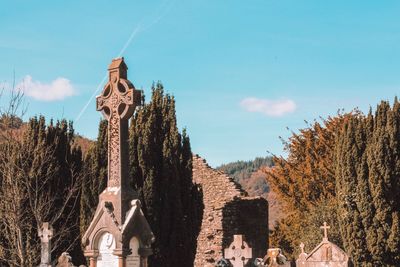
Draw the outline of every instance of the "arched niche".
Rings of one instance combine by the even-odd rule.
[[[98,254],[96,267],[105,267],[118,266],[118,257],[114,255],[113,256],[113,252],[116,247],[116,241],[114,237],[111,233],[107,232],[103,232],[100,236],[97,243],[97,247],[99,254]]]
[[[140,267],[140,258],[139,251],[140,243],[138,238],[134,237],[132,237],[129,243],[129,247],[131,251],[131,254],[127,256],[126,261],[126,267]]]

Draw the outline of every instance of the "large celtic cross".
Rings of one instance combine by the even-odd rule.
[[[141,92],[135,89],[131,82],[127,80],[127,68],[123,58],[118,58],[113,60],[108,69],[109,73],[109,80],[103,90],[101,95],[96,97],[96,107],[97,111],[101,111],[103,115],[108,121],[108,182],[107,186],[110,188],[116,188],[121,186],[121,184],[127,181],[128,169],[128,120],[132,116],[136,106],[140,105],[141,99]]]

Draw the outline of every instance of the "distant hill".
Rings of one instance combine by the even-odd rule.
[[[224,172],[241,184],[244,189],[251,195],[255,196],[258,195],[265,196],[265,194],[269,192],[269,188],[264,175],[257,171],[262,167],[273,167],[272,157],[259,157],[254,160],[250,161],[238,161],[222,165],[216,168]]]
[[[273,167],[273,162],[271,157],[259,157],[254,160],[250,161],[238,161],[226,164],[220,165],[217,169],[224,172],[234,179],[248,192],[250,196],[261,196],[267,199],[269,204],[269,228],[272,229],[275,222],[283,217],[283,213],[281,211],[281,203],[277,199],[276,194],[270,190],[264,174],[260,169],[264,167]]]
[[[85,137],[82,136],[78,134],[75,135],[74,143],[79,146],[81,147],[82,152],[83,156],[86,156],[87,153],[90,148],[94,143],[94,141]]]
[[[10,130],[11,129],[15,138],[22,138],[25,130],[26,130],[26,127],[27,123],[22,121],[23,120],[17,117],[10,118],[4,115],[0,117],[0,142],[4,141],[4,136],[1,132],[6,129]],[[87,138],[79,134],[75,134],[75,138],[74,141],[75,145],[80,146],[83,154],[83,156],[85,156],[91,146],[94,142],[94,141]]]

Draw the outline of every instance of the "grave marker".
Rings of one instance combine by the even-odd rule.
[[[247,263],[252,257],[252,250],[244,240],[242,235],[234,235],[234,239],[230,246],[224,250],[224,254],[225,258],[229,260],[233,267],[244,267]]]
[[[41,240],[41,262],[39,266],[40,267],[47,267],[51,266],[51,240],[53,236],[53,229],[51,225],[47,222],[44,222],[40,228],[38,230],[38,234]]]

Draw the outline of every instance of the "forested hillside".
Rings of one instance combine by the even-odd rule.
[[[265,178],[265,174],[258,172],[261,167],[270,167],[274,164],[271,157],[259,157],[254,160],[250,161],[238,161],[222,165],[216,168],[224,172],[241,184],[244,189],[252,196],[259,195],[265,196],[269,192],[269,188]]]

